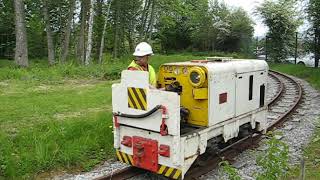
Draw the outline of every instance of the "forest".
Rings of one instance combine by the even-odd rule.
[[[20,21],[16,24],[22,27],[16,33],[26,33],[25,40],[22,35],[20,46],[27,46],[28,51],[23,53],[31,59],[47,59],[50,65],[67,62],[73,60],[80,64],[101,63],[106,60],[105,54],[109,54],[113,59],[121,57],[132,53],[136,44],[142,41],[146,41],[152,44],[157,53],[190,52],[236,52],[248,55],[252,53],[251,42],[254,30],[252,21],[247,12],[240,8],[232,8],[217,0],[213,1],[203,0],[110,0],[80,0],[60,0],[56,1],[42,0],[16,0],[15,7],[22,12],[15,16],[14,11],[13,0],[0,0],[0,19],[1,23],[0,30],[0,36],[4,36],[11,45],[1,55],[12,54],[15,47],[15,19]],[[27,66],[28,62],[22,62],[18,65]],[[20,8],[26,7],[24,11]],[[21,49],[17,46],[16,50]]]
[[[309,26],[307,30],[302,32],[301,45],[309,47],[308,51],[319,52],[319,2],[315,0],[292,0],[266,1],[257,7],[254,14],[250,14],[240,7],[227,6],[223,1],[215,0],[76,0],[59,0],[55,1],[43,0],[0,0],[0,42],[0,57],[15,59],[17,66],[28,66],[28,59],[47,59],[49,65],[71,61],[79,64],[88,65],[92,63],[100,64],[108,60],[113,60],[131,54],[136,44],[143,41],[150,43],[158,54],[166,54],[184,52],[199,54],[209,53],[214,54],[219,52],[240,54],[244,57],[255,57],[255,50],[259,44],[257,37],[253,37],[255,22],[251,19],[252,15],[260,17],[269,30],[266,35],[271,40],[269,53],[271,58],[279,62],[294,52],[295,34],[303,23]],[[319,53],[315,53],[315,59],[318,59]]]

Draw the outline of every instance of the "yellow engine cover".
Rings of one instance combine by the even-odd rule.
[[[160,67],[158,79],[158,85],[163,88],[170,84],[174,82],[179,82],[180,86],[182,87],[182,91],[180,95],[180,103],[183,107],[188,109],[190,112],[187,122],[189,124],[199,126],[208,126],[208,83],[207,72],[206,68],[198,66],[190,65],[164,65]]]

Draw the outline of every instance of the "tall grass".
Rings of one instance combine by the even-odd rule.
[[[133,60],[133,56],[127,56],[120,59],[111,60],[107,61],[102,64],[92,64],[88,66],[79,65],[75,63],[58,64],[53,67],[49,67],[46,61],[42,60],[36,60],[32,61],[30,67],[25,69],[16,67],[14,66],[12,61],[0,60],[0,81],[3,80],[14,79],[26,81],[34,80],[37,81],[56,81],[61,80],[65,78],[103,78],[109,80],[118,79],[122,70],[127,68],[128,64]],[[184,55],[172,55],[168,56],[164,55],[156,55],[151,57],[150,62],[156,70],[160,65],[167,62],[178,61],[186,61],[194,59],[204,59],[200,56]]]
[[[44,124],[37,125],[31,128],[21,128],[19,134],[12,136],[0,131],[0,140],[1,144],[0,149],[0,154],[1,176],[4,178],[18,179],[22,178],[27,179],[34,178],[35,174],[55,168],[62,167],[69,168],[73,166],[85,169],[96,164],[103,159],[110,157],[112,150],[112,133],[110,128],[111,124],[111,113],[102,112],[94,115],[90,115],[79,118],[70,119],[64,122],[51,121]]]
[[[111,94],[111,83],[102,81],[72,81],[62,82],[58,84],[32,83],[27,83],[15,80],[13,80],[0,85],[0,178],[11,179],[32,179],[37,173],[61,167],[78,167],[86,169],[111,156],[113,139],[110,127],[112,124],[112,114],[110,110]]]
[[[301,66],[303,65],[285,64],[271,64],[271,68],[274,70],[280,71],[288,74],[302,78],[306,80],[313,86],[317,89],[320,90],[320,68],[316,68]]]

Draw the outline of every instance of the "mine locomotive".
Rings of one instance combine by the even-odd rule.
[[[124,70],[121,75],[121,82],[112,85],[112,97],[114,132],[114,146],[118,159],[123,162],[173,179],[183,179],[186,173],[198,156],[206,152],[209,142],[214,142],[218,144],[228,143],[239,136],[243,130],[259,132],[264,132],[267,126],[266,119],[267,111],[266,92],[268,73],[268,66],[266,62],[261,60],[246,60],[226,58],[209,58],[205,60],[195,60],[187,62],[167,63],[160,66],[157,82],[157,88],[150,87],[148,72]]]

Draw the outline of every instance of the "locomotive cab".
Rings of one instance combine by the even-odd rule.
[[[157,85],[159,89],[149,88],[149,77],[147,72],[126,70],[122,72],[121,82],[112,86],[112,101],[114,117],[114,145],[118,159],[122,162],[160,174],[175,179],[182,179],[197,157],[205,152],[208,145],[208,141],[218,138],[225,142],[238,136],[243,126],[256,131],[266,131],[266,115],[267,111],[266,94],[268,67],[266,61],[256,60],[235,60],[219,58],[211,60],[200,60],[187,62],[169,63],[162,65],[159,70]]]

